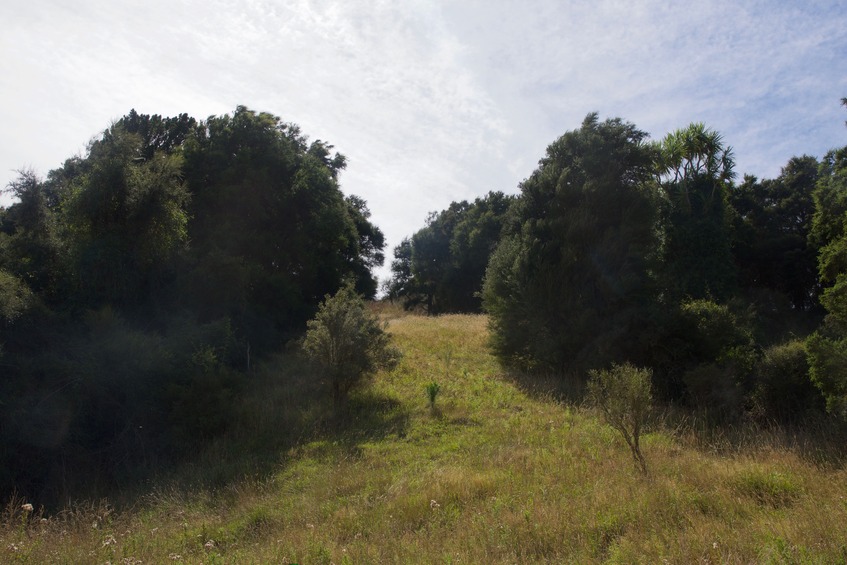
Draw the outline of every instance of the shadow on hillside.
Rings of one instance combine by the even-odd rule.
[[[244,418],[235,424],[230,432],[210,445],[193,461],[183,463],[156,483],[164,483],[183,490],[217,490],[240,485],[247,479],[261,483],[281,470],[303,453],[304,447],[312,455],[319,453],[326,456],[357,457],[361,451],[361,444],[394,435],[405,436],[410,417],[404,406],[396,399],[376,394],[366,389],[352,393],[342,406],[333,406],[327,385],[307,380],[288,385],[282,398],[273,399],[272,388],[267,395],[257,394],[264,402],[253,411],[248,399]]]
[[[547,399],[572,405],[580,405],[584,402],[586,386],[584,380],[575,375],[559,375],[549,372],[527,372],[514,369],[505,369],[502,374],[503,378],[517,387],[525,394],[536,399]]]
[[[652,429],[662,429],[685,445],[703,452],[729,456],[752,455],[762,452],[787,452],[807,463],[829,470],[844,468],[847,463],[847,424],[823,414],[809,414],[804,419],[791,423],[763,422],[744,417],[732,422],[717,422],[705,412],[670,406],[656,406],[648,427]]]
[[[410,416],[399,400],[374,393],[366,386],[352,393],[345,403],[338,407],[333,405],[329,384],[316,377],[308,366],[294,355],[282,354],[265,362],[263,366],[250,375],[241,395],[234,399],[227,413],[227,429],[213,438],[184,437],[179,444],[158,446],[130,472],[80,476],[54,492],[45,490],[30,498],[45,506],[48,512],[58,511],[69,502],[106,499],[116,508],[132,507],[150,496],[151,491],[187,494],[194,492],[228,490],[250,482],[263,483],[290,463],[304,446],[320,443],[333,446],[332,452],[343,456],[358,454],[361,444],[394,435],[405,436]]]

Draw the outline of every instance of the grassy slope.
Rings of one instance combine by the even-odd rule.
[[[528,394],[503,376],[487,350],[484,316],[410,317],[394,318],[389,328],[406,357],[391,374],[378,375],[370,387],[353,397],[348,417],[330,433],[317,433],[281,455],[256,478],[239,480],[214,492],[178,489],[157,493],[137,509],[109,515],[104,505],[94,505],[26,526],[14,505],[7,512],[6,526],[0,532],[0,562],[125,563],[352,563],[677,562],[843,562],[847,556],[847,473],[818,467],[785,449],[759,448],[741,455],[723,455],[696,449],[658,429],[645,438],[644,451],[652,472],[648,478],[638,474],[623,442],[588,411]],[[442,385],[435,413],[429,409],[424,386],[433,379]],[[261,391],[267,410],[281,392]],[[249,431],[239,443],[249,445]]]

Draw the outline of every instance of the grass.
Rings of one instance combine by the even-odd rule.
[[[333,416],[325,391],[295,363],[283,357],[265,366],[234,430],[198,458],[196,464],[166,478],[133,505],[114,510],[105,501],[74,506],[51,516],[23,512],[23,500],[13,499],[6,509],[0,530],[0,563],[419,563],[612,562],[832,563],[847,560],[847,474],[841,464],[822,464],[777,440],[748,441],[743,449],[714,449],[693,437],[697,433],[656,422],[644,437],[642,449],[652,471],[648,478],[638,472],[622,439],[590,411],[505,375],[486,349],[486,319],[481,316],[417,317],[388,312],[390,332],[405,355],[400,365],[354,394],[342,416]],[[431,410],[424,386],[439,380],[438,411]]]

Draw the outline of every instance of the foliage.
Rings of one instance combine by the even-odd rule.
[[[363,199],[343,196],[336,178],[347,162],[342,155],[330,153],[332,146],[320,140],[310,143],[296,125],[282,122],[278,117],[240,107],[230,116],[213,116],[198,126],[185,143],[185,181],[191,192],[189,236],[192,243],[187,268],[180,278],[182,294],[189,297],[196,312],[218,311],[232,319],[237,330],[244,333],[258,352],[272,350],[288,333],[297,332],[314,313],[323,295],[337,291],[345,277],[353,276],[357,289],[372,296],[377,286],[370,269],[381,264],[384,239],[380,230],[369,221],[370,213]],[[222,277],[226,283],[222,292],[220,285]]]
[[[448,209],[429,215],[426,226],[395,248],[391,279],[385,285],[391,299],[402,299],[408,309],[422,304],[429,314],[449,312],[478,312],[481,308],[480,292],[484,273],[490,257],[499,242],[501,232],[508,218],[509,210],[514,198],[499,192],[491,192],[469,204],[465,201],[451,203]]]
[[[640,436],[651,408],[652,399],[651,386],[652,372],[648,369],[638,368],[630,364],[614,365],[609,370],[591,370],[588,385],[588,394],[592,402],[601,409],[605,421],[622,435],[630,449],[635,462],[643,472],[647,472],[647,465],[640,448]]]
[[[308,328],[302,343],[302,349],[307,356],[317,363],[331,384],[334,401],[339,404],[345,399],[352,388],[361,382],[363,378],[381,369],[394,367],[398,360],[398,351],[390,345],[390,338],[377,318],[367,312],[363,301],[349,284],[340,289],[334,296],[327,295],[314,318],[308,322]]]
[[[741,415],[745,396],[750,386],[748,381],[756,358],[755,346],[747,321],[733,312],[729,306],[700,298],[684,302],[662,321],[659,342],[652,355],[657,373],[657,390],[665,399],[686,402],[689,406],[725,417]]]
[[[687,127],[668,134],[660,146],[662,185],[666,199],[663,259],[664,286],[674,299],[711,297],[724,300],[732,295],[736,281],[731,252],[730,219],[728,214],[727,193],[734,174],[734,163],[731,148],[725,145],[720,134],[700,123],[694,123]]]
[[[484,304],[491,317],[493,346],[500,358],[527,368],[547,368],[559,373],[574,372],[636,357],[645,349],[640,337],[657,299],[653,276],[659,240],[657,230],[657,195],[654,180],[655,148],[645,143],[646,134],[620,119],[599,120],[596,114],[588,115],[579,129],[565,134],[549,146],[536,171],[521,186],[522,195],[514,208],[516,227],[504,237],[489,263],[483,291]]]
[[[180,460],[226,433],[254,366],[292,336],[301,334],[324,294],[335,292],[347,276],[355,281],[356,289],[372,297],[377,287],[371,270],[383,262],[384,235],[371,221],[366,201],[342,193],[337,179],[347,160],[324,141],[309,142],[296,125],[239,106],[234,113],[198,121],[184,114],[169,118],[130,111],[91,142],[85,154],[72,158],[43,178],[24,170],[5,190],[17,200],[0,214],[0,340],[3,375],[0,392],[0,488],[56,499],[91,484],[91,493],[158,471],[159,466]]]
[[[819,390],[815,387],[810,378],[805,340],[795,339],[788,342],[772,346],[764,351],[754,370],[755,376],[755,387],[753,394],[754,413],[760,417],[785,422],[797,421],[812,412],[823,408],[823,400]]]
[[[0,327],[5,328],[11,326],[15,320],[25,313],[29,307],[33,298],[31,290],[17,278],[10,273],[0,270]]]
[[[788,299],[795,310],[809,311],[815,308],[820,287],[817,274],[817,261],[818,247],[810,238],[815,210],[814,192],[818,177],[818,162],[814,157],[804,156],[790,159],[777,178],[761,180],[746,175],[744,182],[730,192],[730,200],[737,216],[737,224],[734,229],[733,251],[739,270],[739,282],[743,288],[767,289],[781,293]]]
[[[95,308],[108,304],[124,307],[136,307],[145,302],[161,288],[162,277],[170,262],[186,243],[188,215],[186,210],[189,194],[181,178],[181,160],[178,156],[159,154],[149,160],[137,159],[141,146],[141,138],[114,125],[90,146],[85,172],[71,181],[62,197],[62,219],[69,249],[69,269],[70,285],[75,291],[73,297],[77,304]]]
[[[821,282],[827,286],[821,295],[821,302],[828,314],[820,329],[810,337],[807,343],[811,377],[826,399],[827,409],[843,418],[847,417],[847,220],[847,147],[828,153],[821,163],[818,183],[814,194],[816,206],[811,238],[820,245],[818,266]]]

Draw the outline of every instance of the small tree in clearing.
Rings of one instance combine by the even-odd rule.
[[[630,449],[635,460],[642,472],[647,472],[646,462],[640,450],[640,437],[642,429],[651,408],[651,370],[638,368],[628,363],[621,365],[614,365],[608,370],[591,370],[588,386],[589,399],[601,409],[605,421],[622,434]]]
[[[346,284],[334,296],[327,295],[314,318],[307,323],[308,328],[302,344],[302,349],[311,360],[317,363],[330,380],[336,405],[340,404],[347,396],[350,390],[366,376],[382,368],[393,368],[399,359],[399,351],[390,344],[390,336],[384,331],[385,327],[376,316],[367,312],[362,298],[356,294],[351,284]]]

